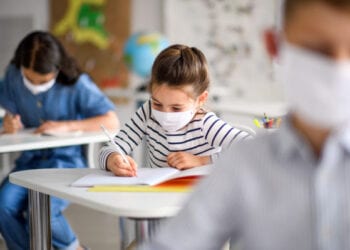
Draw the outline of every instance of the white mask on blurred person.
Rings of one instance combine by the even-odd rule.
[[[55,84],[56,78],[54,78],[47,82],[41,84],[36,85],[32,83],[31,82],[30,80],[26,78],[24,74],[22,72],[22,76],[24,84],[29,91],[34,95],[36,95],[47,91]]]
[[[290,106],[291,110],[307,122],[318,127],[330,129],[339,128],[347,125],[350,120],[350,61],[338,62],[334,61],[316,53],[286,43],[281,47],[280,62],[280,66],[278,69],[278,76],[283,83],[287,101]]]
[[[178,130],[182,128],[188,124],[192,119],[195,113],[194,109],[182,112],[163,112],[153,109],[152,108],[152,113],[154,117],[165,130],[169,132],[173,132]]]

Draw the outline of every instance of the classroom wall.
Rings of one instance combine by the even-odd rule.
[[[163,10],[164,0],[132,0],[132,24],[131,28],[132,32],[136,32],[142,30],[154,31],[158,31],[162,32],[164,28],[163,21],[162,23],[163,17]]]
[[[0,0],[0,56],[0,78],[4,75],[5,68],[12,57],[19,40],[22,39],[25,34],[34,29],[48,29],[48,0]]]
[[[25,34],[34,29],[48,29],[49,23],[49,6],[50,0],[0,0],[0,37],[2,38],[0,41],[0,77],[3,75],[5,68],[13,54],[13,52],[18,42]],[[132,22],[131,31],[134,32],[142,30],[159,31],[163,31],[162,18],[162,0],[132,0]]]
[[[271,22],[274,18],[274,13],[273,6],[276,0],[268,0],[264,1],[254,0],[228,0],[216,1],[210,0],[206,1],[200,0],[132,0],[131,23],[131,33],[139,31],[158,31],[167,35],[171,42],[180,42],[187,43],[198,46],[205,49],[202,40],[198,42],[192,40],[197,35],[182,35],[190,32],[193,27],[204,28],[197,25],[198,21],[209,20],[207,25],[213,25],[216,21],[221,28],[220,22],[223,22],[222,27],[232,22],[237,26],[233,28],[242,28],[249,27],[251,21],[256,21],[266,16],[266,22]],[[3,74],[5,68],[13,54],[15,47],[20,39],[31,29],[47,29],[49,20],[48,13],[50,0],[0,0],[0,36],[8,39],[0,39],[0,79]],[[251,102],[278,101],[283,100],[278,84],[266,77],[262,79],[258,71],[250,71],[250,74],[236,74],[234,80],[223,83],[220,81],[214,81],[211,90],[211,95],[219,96],[228,93],[228,98],[222,98],[223,102],[227,99],[229,104],[234,100]],[[237,16],[232,15],[224,9],[220,10],[220,5],[226,3],[231,5],[231,11],[236,12],[235,7],[239,8],[240,5],[248,7],[251,5],[254,6],[251,16],[242,14],[244,18],[237,18]],[[266,75],[266,69],[271,69],[261,46],[259,46],[258,56],[265,57],[261,62],[264,67],[256,67]],[[131,82],[129,86],[135,88],[144,83],[145,79],[140,79],[136,75],[132,74],[130,78]],[[120,111],[122,120],[130,114],[130,112],[134,107],[129,105],[129,107],[120,107]],[[250,70],[250,61],[243,58],[237,58],[246,65],[246,69]],[[254,37],[253,52],[260,39],[259,34]],[[192,15],[184,19],[188,5],[190,10],[194,10]],[[212,2],[216,8],[215,10],[201,6]],[[220,18],[211,18],[210,15],[215,15],[220,17]],[[195,17],[199,20],[190,20],[189,17]],[[221,18],[219,14],[222,12],[226,14]],[[241,66],[236,64],[236,72],[240,72],[237,67]],[[199,37],[205,32],[198,32]],[[225,38],[229,38],[232,36],[226,34]],[[176,8],[183,11],[173,11]],[[232,20],[226,17],[235,17]],[[216,87],[221,85],[221,89]],[[242,75],[249,78],[241,77]],[[182,19],[180,23],[178,19]]]
[[[220,94],[222,101],[231,102],[235,100],[246,100],[251,102],[280,100],[280,87],[273,74],[273,65],[265,50],[263,42],[263,34],[266,28],[275,24],[277,0],[223,0],[219,1],[211,0],[164,0],[164,29],[167,37],[173,42],[186,44],[197,47],[203,51],[208,60],[211,76],[212,90]]]

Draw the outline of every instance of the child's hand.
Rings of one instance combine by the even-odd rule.
[[[11,115],[13,114],[6,113],[4,117],[3,123],[3,127],[4,133],[9,133],[13,134],[16,133],[23,128],[23,124],[22,124],[20,115]]]
[[[122,176],[131,177],[136,176],[137,169],[137,165],[134,160],[130,156],[126,156],[130,164],[130,165],[124,161],[121,155],[117,153],[112,153],[112,154],[108,156],[107,163],[107,169],[114,173],[114,174],[118,176]]]
[[[67,132],[71,131],[68,121],[47,121],[42,124],[36,129],[35,133],[54,132]]]
[[[196,156],[192,154],[185,152],[175,152],[169,154],[168,157],[167,161],[169,166],[182,170],[185,169],[193,168],[194,167],[206,165],[211,163],[211,157],[209,156]]]

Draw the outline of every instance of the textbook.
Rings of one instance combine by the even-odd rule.
[[[111,186],[128,186],[142,185],[153,186],[166,183],[170,181],[174,181],[174,184],[188,183],[189,179],[193,180],[203,176],[208,175],[213,167],[210,164],[205,166],[197,167],[185,170],[180,170],[173,168],[137,168],[137,177],[123,177],[115,176],[112,172],[102,171],[98,173],[89,174],[77,180],[70,185],[74,187],[78,187]]]

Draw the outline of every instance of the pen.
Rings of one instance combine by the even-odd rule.
[[[122,157],[125,163],[127,163],[130,167],[130,164],[124,153],[123,153],[118,144],[114,143],[116,142],[114,141],[112,136],[105,127],[101,124],[100,126],[102,130],[106,135],[109,139],[112,144],[114,145],[118,152]]]

